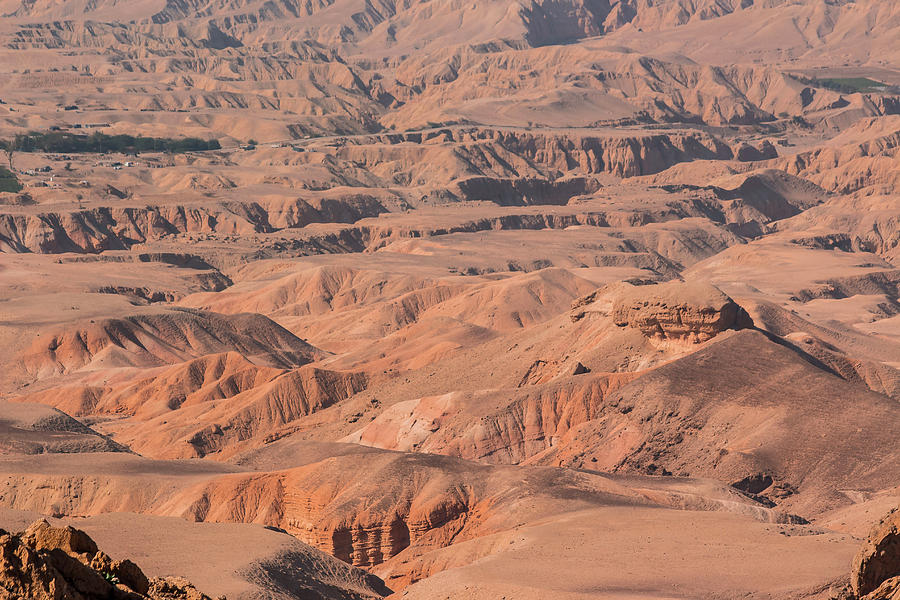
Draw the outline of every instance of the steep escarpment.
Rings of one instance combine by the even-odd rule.
[[[384,135],[316,149],[316,154],[335,163],[314,185],[319,188],[350,188],[305,199],[281,195],[249,201],[200,202],[129,207],[109,204],[109,198],[96,198],[97,207],[44,210],[40,206],[6,211],[0,217],[0,249],[12,252],[59,253],[71,252],[96,254],[187,237],[205,237],[296,235],[289,231],[320,223],[351,224],[389,212],[402,212],[414,207],[472,201],[490,202],[502,206],[566,205],[574,199],[599,193],[601,186],[596,176],[608,174],[624,177],[656,173],[679,163],[697,160],[732,160],[737,152],[722,140],[701,131],[680,131],[652,134],[640,132],[567,135],[487,128],[453,128],[435,132],[436,139],[424,140],[425,134]],[[320,233],[308,243],[307,253],[332,251],[337,243],[346,251],[358,251],[360,246],[342,238],[338,227],[334,233]],[[273,177],[265,184],[313,185],[294,181],[292,173]],[[177,194],[183,192],[179,183],[170,177],[154,182]],[[365,181],[346,181],[348,172],[366,172]],[[419,144],[425,142],[429,150],[423,153]]]
[[[246,234],[272,232],[278,229],[297,227],[320,222],[352,223],[365,217],[376,216],[385,210],[374,198],[364,197],[357,201],[320,201],[311,203],[301,199],[284,200],[268,209],[256,203],[230,203],[220,206],[172,206],[129,208],[107,207],[69,212],[0,215],[0,250],[19,252],[60,253],[68,252],[91,253],[129,249],[133,246],[179,234]]]
[[[125,208],[117,209],[104,208],[60,214],[54,213],[31,215],[3,215],[0,229],[4,246],[11,250],[21,252],[95,252],[124,249],[145,241],[178,232],[194,231],[198,232],[211,231],[221,228],[235,232],[251,232],[256,230],[255,226],[246,222],[240,223],[232,218],[230,223],[220,214],[215,214],[207,208],[189,208],[177,207],[171,210],[163,209],[165,216],[158,210],[134,209]]]
[[[206,488],[201,499],[191,507],[202,520],[230,520],[228,514],[236,510],[265,513],[264,490],[274,485],[279,492],[278,525],[305,542],[356,566],[370,567],[381,563],[411,546],[443,546],[466,538],[466,529],[477,529],[480,525],[478,515],[496,490],[491,490],[486,479],[488,472],[473,466],[460,464],[455,472],[445,472],[444,466],[453,463],[453,458],[406,456],[385,453],[373,456],[364,464],[352,465],[357,461],[352,457],[336,457],[289,471],[280,477],[249,480],[240,485],[248,490],[245,509],[232,502],[220,506],[215,499],[224,497],[236,482],[220,481]],[[347,477],[336,481],[333,474],[337,468]],[[385,485],[392,491],[385,494]]]
[[[589,132],[566,135],[513,128],[472,127],[452,127],[425,134],[420,133],[388,135],[372,138],[391,142],[391,146],[375,147],[359,147],[351,143],[335,151],[340,158],[359,162],[363,159],[370,168],[383,162],[386,166],[414,160],[416,151],[401,142],[425,143],[427,148],[439,141],[454,150],[455,159],[464,161],[460,165],[474,175],[483,175],[492,170],[497,174],[514,172],[520,169],[536,168],[563,173],[573,171],[585,174],[607,173],[622,177],[656,173],[677,163],[698,159],[731,160],[736,154],[727,143],[708,133],[686,130],[656,133],[603,130],[595,134]]]

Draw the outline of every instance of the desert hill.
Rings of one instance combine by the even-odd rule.
[[[125,451],[124,447],[103,436],[67,414],[43,404],[13,403],[3,403],[0,424],[3,434],[0,454],[40,454],[48,452],[106,452]]]
[[[0,597],[45,594],[76,598],[72,568],[108,595],[283,600],[303,598],[646,598],[884,600],[896,595],[895,519],[880,520],[900,503],[896,432],[900,423],[900,134],[899,5],[881,0],[490,0],[485,2],[320,0],[0,0],[0,415],[0,528],[31,533],[2,535],[3,556],[28,556],[22,577],[0,578]],[[148,579],[180,576],[197,588],[110,588],[111,568],[128,557]],[[39,546],[37,537],[73,537],[81,529],[110,555]]]

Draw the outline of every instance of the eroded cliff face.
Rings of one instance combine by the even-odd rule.
[[[656,173],[680,162],[703,159],[712,160],[729,160],[736,157],[736,151],[721,139],[709,133],[687,129],[671,132],[649,133],[634,128],[622,130],[610,129],[594,132],[567,134],[526,130],[516,128],[468,127],[446,127],[434,131],[371,135],[331,150],[337,158],[365,165],[383,177],[389,173],[396,177],[404,166],[410,181],[417,182],[417,175],[427,168],[435,169],[436,165],[423,162],[422,151],[412,148],[409,143],[422,144],[431,160],[441,155],[443,175],[478,175],[509,176],[522,171],[548,170],[563,173],[572,171],[582,174],[606,173],[624,177]]]
[[[286,199],[261,205],[254,202],[199,206],[181,205],[171,206],[123,208],[106,206],[69,212],[43,212],[35,214],[0,214],[0,249],[16,252],[61,253],[67,252],[90,253],[129,249],[133,246],[182,234],[222,234],[243,235],[270,232],[285,228],[302,227],[311,223],[350,223],[385,212],[385,208],[371,196],[358,199],[307,202],[301,199]]]
[[[468,465],[449,458],[386,453],[371,456],[364,466],[351,457],[337,457],[283,472],[254,475],[235,475],[215,480],[190,492],[185,498],[195,498],[183,516],[201,521],[231,521],[239,514],[244,521],[261,522],[281,527],[299,539],[355,566],[372,567],[392,558],[411,545],[442,547],[465,538],[480,527],[479,518],[469,519],[487,507],[497,490],[487,482],[488,469]],[[456,473],[444,472],[444,466],[457,465]],[[345,474],[341,479],[333,476],[337,470]],[[239,496],[233,495],[236,489],[242,490]]]
[[[391,211],[398,212],[422,204],[485,201],[504,206],[563,205],[578,197],[596,193],[601,187],[595,176],[609,174],[626,177],[656,173],[681,162],[697,160],[731,160],[737,152],[717,137],[697,131],[650,134],[639,132],[624,134],[612,131],[602,135],[569,135],[486,128],[451,128],[428,135],[420,133],[377,135],[303,154],[309,160],[333,163],[316,187],[340,189],[332,197],[314,194],[307,198],[286,196],[125,207],[110,205],[109,197],[93,197],[90,208],[64,210],[20,209],[0,215],[0,249],[15,252],[58,253],[101,253],[188,235],[246,236],[265,235],[318,223],[353,223]],[[333,233],[310,241],[308,251],[326,251],[337,242],[345,252],[360,249]],[[182,176],[157,177],[156,184],[171,193],[183,194],[181,179],[199,177],[188,170]],[[313,183],[296,181],[297,175],[287,174],[259,183],[307,186]],[[346,231],[349,237],[374,237],[370,226]],[[200,190],[210,194],[221,190],[201,185]],[[136,199],[141,197],[142,182],[138,182]],[[428,151],[423,153],[417,144],[427,144]],[[347,173],[365,173],[357,180]]]
[[[50,505],[57,517],[110,512],[134,512],[179,517],[195,522],[257,523],[285,530],[299,540],[349,564],[362,567],[378,566],[414,545],[420,552],[429,548],[441,548],[472,537],[476,532],[490,531],[483,521],[490,516],[489,507],[510,491],[507,483],[494,488],[483,481],[488,472],[472,473],[467,465],[448,459],[457,469],[456,474],[442,474],[439,466],[426,467],[420,458],[398,456],[354,466],[355,459],[339,458],[292,470],[260,473],[220,473],[182,472],[184,489],[174,489],[170,478],[153,476],[139,463],[133,477],[98,477],[73,474],[45,478],[42,483],[30,474],[6,478],[20,493],[1,496],[5,506],[28,510]],[[385,495],[383,482],[388,482],[391,492]],[[341,469],[344,475],[336,476],[335,469]]]
[[[607,506],[666,506],[727,509],[767,522],[776,519],[774,514],[724,486],[707,490],[712,499],[700,499],[689,489],[696,483],[685,480],[684,489],[650,490],[660,482],[646,481],[637,486],[595,473],[536,467],[517,467],[480,464],[445,456],[391,452],[357,447],[346,454],[324,457],[329,450],[288,441],[274,444],[245,456],[250,462],[244,467],[197,461],[182,462],[179,474],[159,473],[161,463],[137,457],[81,456],[79,462],[65,456],[43,457],[44,465],[57,464],[61,473],[43,479],[27,472],[6,479],[16,491],[0,494],[4,506],[24,509],[53,505],[59,516],[127,511],[179,517],[202,523],[255,523],[283,529],[296,538],[350,564],[370,568],[378,566],[389,575],[388,586],[396,590],[444,568],[441,564],[420,558],[458,543],[510,530],[526,518]],[[309,464],[285,470],[265,471],[268,461],[286,451],[301,462],[310,450],[318,456]],[[105,465],[113,472],[124,466],[128,476],[90,475],[84,462]],[[19,462],[17,468],[29,470],[27,463]],[[323,568],[335,571],[335,565],[326,563]]]

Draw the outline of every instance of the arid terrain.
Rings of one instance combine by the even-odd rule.
[[[223,596],[235,600],[830,599],[900,600],[900,495],[900,1],[879,0],[0,0],[0,235],[0,600],[201,600]]]

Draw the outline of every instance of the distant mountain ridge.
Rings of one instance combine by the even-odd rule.
[[[874,27],[896,24],[900,15],[896,3],[868,0],[831,0],[827,2],[804,0],[537,0],[530,2],[495,0],[474,3],[461,0],[443,0],[434,2],[386,0],[367,2],[352,0],[142,0],[135,2],[116,0],[80,0],[62,2],[58,0],[3,0],[0,4],[0,15],[23,22],[35,20],[45,22],[71,20],[126,23],[125,27],[206,21],[210,27],[247,43],[262,31],[288,29],[305,37],[357,46],[373,35],[387,46],[403,44],[404,39],[419,34],[419,44],[427,41],[425,34],[434,33],[436,21],[451,28],[462,42],[473,43],[504,39],[522,41],[532,46],[564,43],[612,32],[630,26],[644,30],[666,30],[693,23],[740,14],[757,19],[770,9],[788,9],[797,13],[796,25],[807,35],[813,34],[820,38],[846,30],[849,19],[856,28],[865,20]],[[190,36],[196,33],[190,29],[177,32]]]

